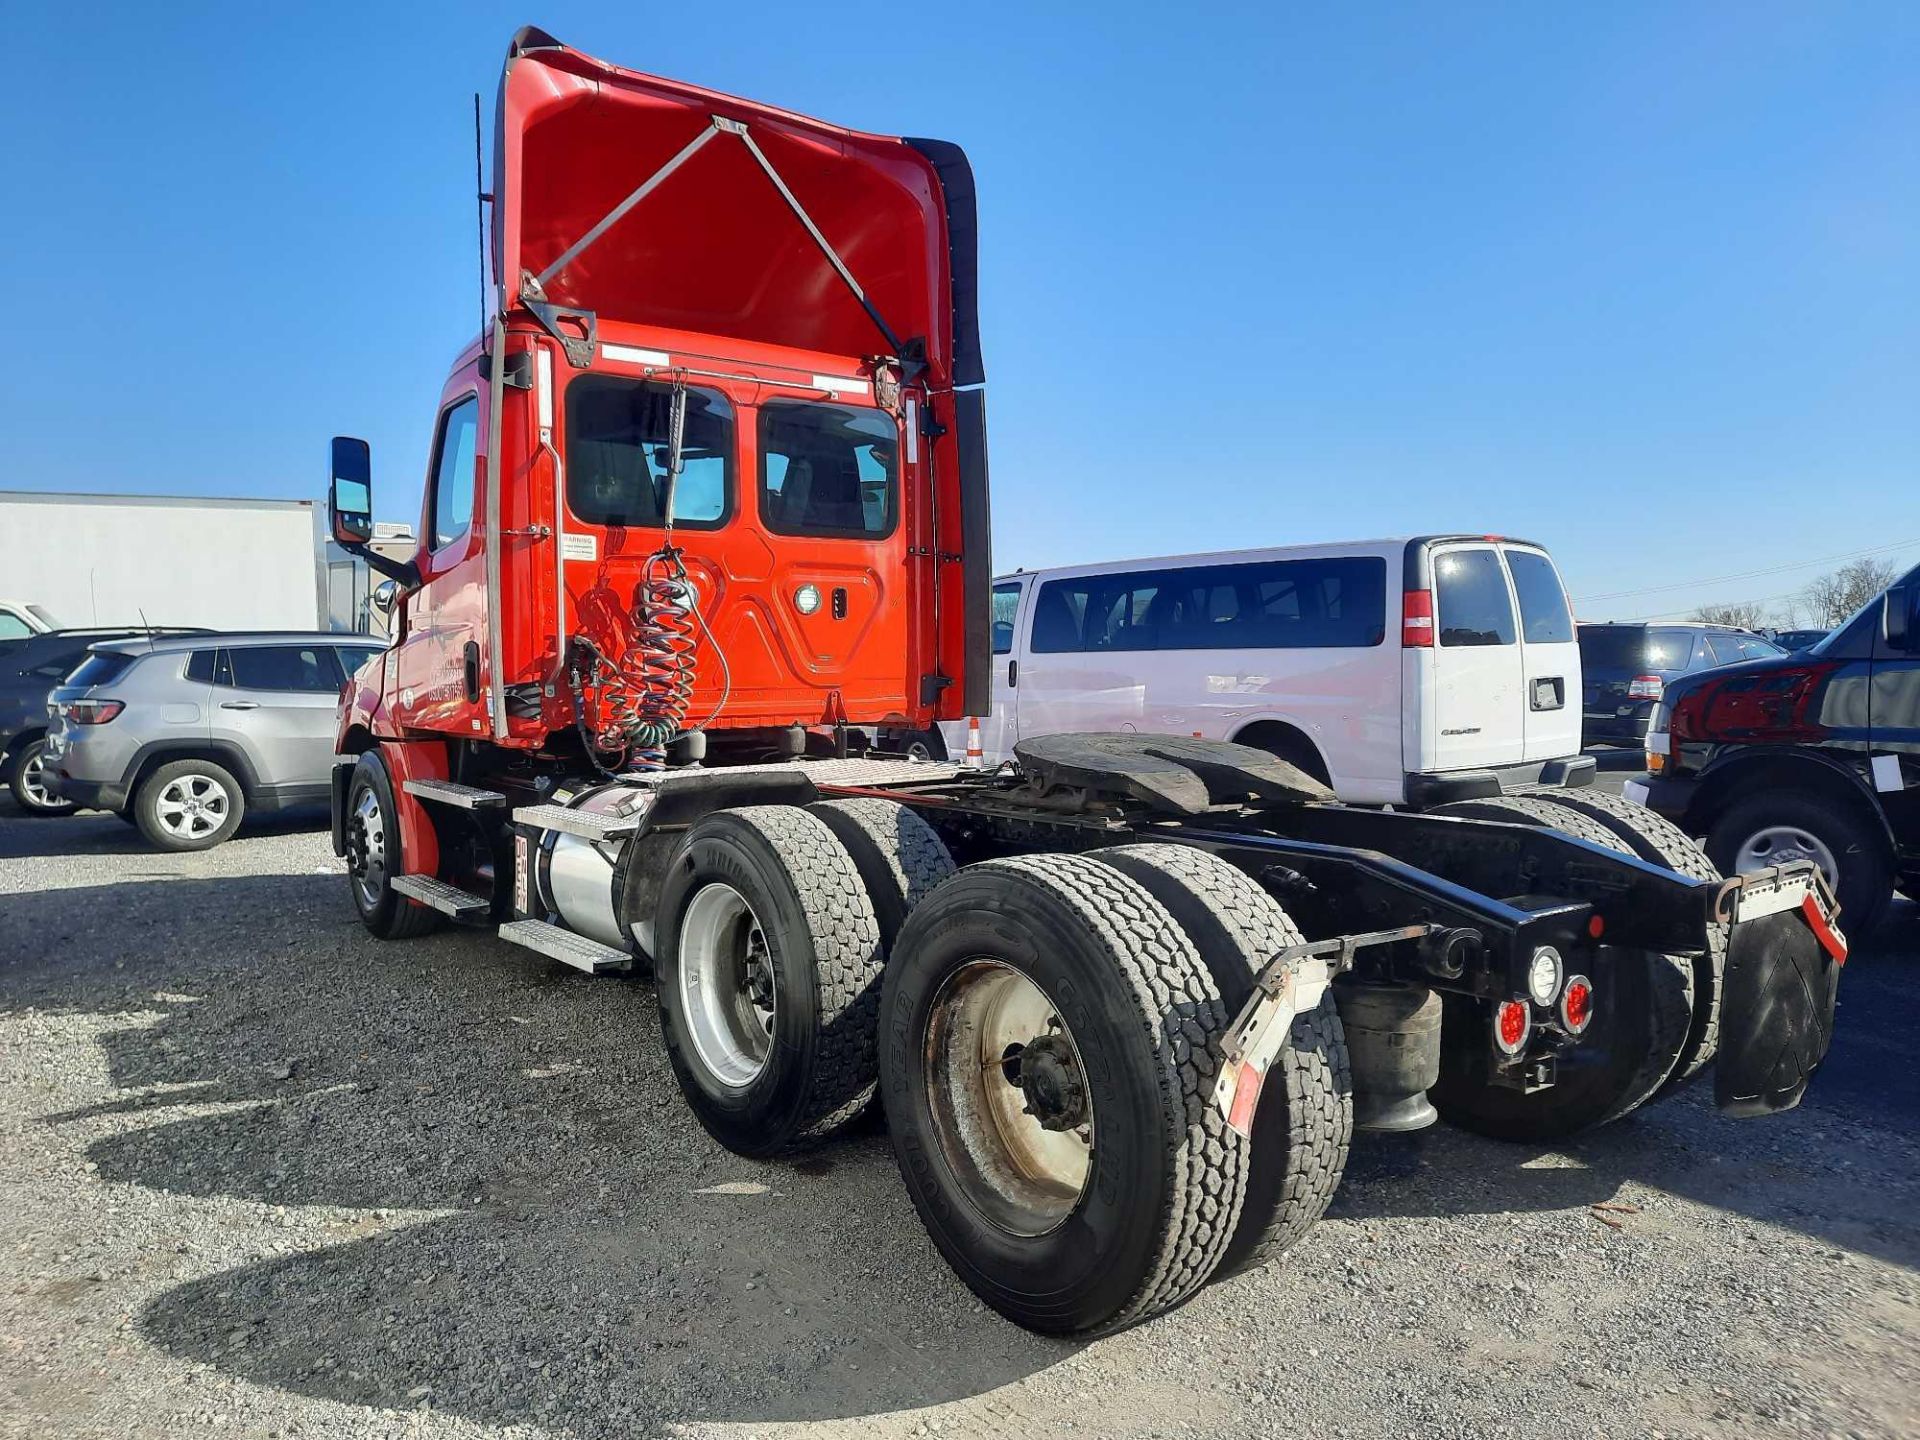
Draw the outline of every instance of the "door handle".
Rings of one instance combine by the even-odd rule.
[[[1008,667],[1008,688],[1016,688],[1018,681],[1018,660],[1009,660]]]
[[[259,708],[258,703],[249,701],[230,701],[221,703],[220,708],[231,710],[251,711]]]

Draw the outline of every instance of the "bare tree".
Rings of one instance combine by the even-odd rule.
[[[1748,629],[1756,629],[1766,621],[1766,609],[1763,603],[1756,601],[1745,601],[1701,606],[1694,611],[1692,619],[1704,623],[1727,625]]]
[[[1813,581],[1802,593],[1801,600],[1811,625],[1831,628],[1844,620],[1891,583],[1898,573],[1897,567],[1892,561],[1863,557]]]

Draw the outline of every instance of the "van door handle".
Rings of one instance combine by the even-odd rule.
[[[1018,681],[1018,660],[1010,660],[1008,666],[1008,688],[1016,688]]]
[[[221,703],[220,708],[231,710],[251,711],[259,708],[258,703],[249,701],[230,701]]]

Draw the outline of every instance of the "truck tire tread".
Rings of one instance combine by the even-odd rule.
[[[1231,1242],[1214,1275],[1219,1279],[1264,1266],[1294,1244],[1324,1213],[1343,1175],[1352,1133],[1351,1073],[1343,1028],[1330,990],[1313,1010],[1295,1015],[1288,1040],[1269,1072],[1255,1123],[1246,1202]],[[1242,871],[1211,853],[1189,846],[1147,843],[1094,851],[1088,856],[1135,878],[1159,900],[1186,932],[1213,977],[1230,1020],[1252,995],[1254,980],[1274,954],[1305,939],[1283,908]]]

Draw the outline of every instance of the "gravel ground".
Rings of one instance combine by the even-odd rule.
[[[1909,1056],[1920,911],[1902,904],[1887,932],[1849,966],[1836,1056],[1803,1109],[1765,1122],[1722,1121],[1695,1091],[1558,1153],[1500,1146],[1447,1130],[1359,1144],[1334,1213],[1279,1268],[1210,1288],[1178,1313],[1090,1346],[1036,1340],[978,1306],[930,1249],[878,1133],[842,1142],[798,1166],[747,1163],[708,1141],[677,1097],[644,984],[585,977],[471,932],[382,947],[358,926],[324,834],[284,821],[200,857],[158,856],[110,816],[31,823],[0,812],[0,1434],[41,1437],[308,1437],[945,1435],[1910,1436],[1920,1432],[1920,1091]]]

